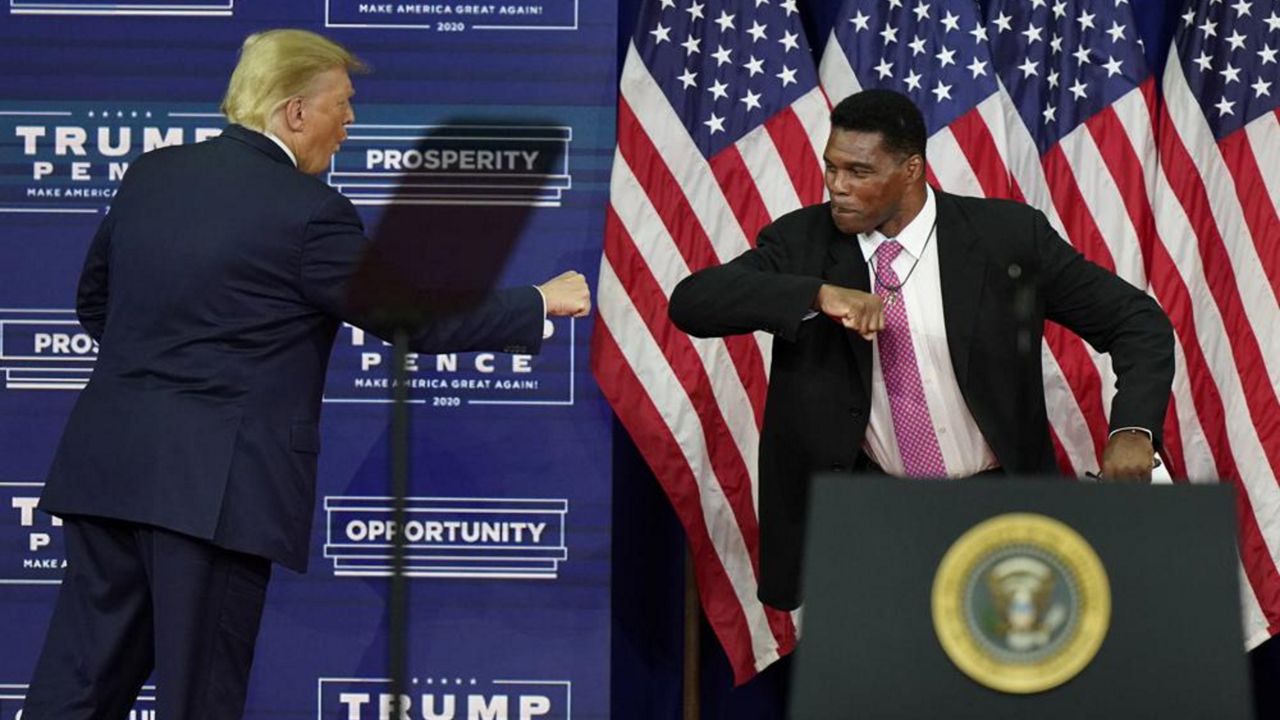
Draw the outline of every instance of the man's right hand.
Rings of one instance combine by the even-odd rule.
[[[570,270],[538,286],[546,302],[547,316],[558,317],[569,316],[577,318],[584,317],[590,312],[591,306],[590,291],[583,274]]]
[[[884,312],[881,298],[874,294],[824,283],[820,288],[814,302],[814,308],[848,329],[856,331],[866,340],[872,340],[877,332],[884,329]]]

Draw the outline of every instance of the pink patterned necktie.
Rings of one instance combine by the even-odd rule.
[[[880,361],[890,406],[895,435],[907,477],[946,477],[946,469],[925,397],[911,335],[901,282],[891,264],[904,248],[895,240],[885,240],[875,252],[877,292],[885,303],[885,327],[877,336]]]

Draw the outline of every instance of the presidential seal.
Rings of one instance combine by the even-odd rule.
[[[1109,627],[1111,604],[1109,581],[1098,555],[1082,536],[1061,522],[1040,514],[1012,513],[991,518],[966,531],[945,553],[935,576],[932,592],[932,613],[935,630],[945,652],[961,671],[977,682],[998,691],[1023,694],[1041,692],[1065,683],[1085,668],[1099,650]]]

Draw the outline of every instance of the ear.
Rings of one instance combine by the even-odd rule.
[[[907,169],[909,177],[913,182],[924,177],[925,169],[925,162],[923,156],[915,154],[907,159]]]
[[[282,108],[286,126],[290,131],[299,132],[304,129],[303,104],[303,99],[299,96],[294,96],[289,99]]]

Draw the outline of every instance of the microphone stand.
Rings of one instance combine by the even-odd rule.
[[[390,479],[392,502],[392,518],[396,530],[393,534],[391,573],[388,600],[388,664],[393,702],[391,718],[407,717],[408,707],[404,706],[408,681],[408,633],[409,588],[407,575],[407,546],[405,528],[407,520],[407,501],[409,482],[409,388],[406,364],[408,349],[408,332],[402,324],[397,326],[393,336],[392,371],[392,399],[390,435]]]

